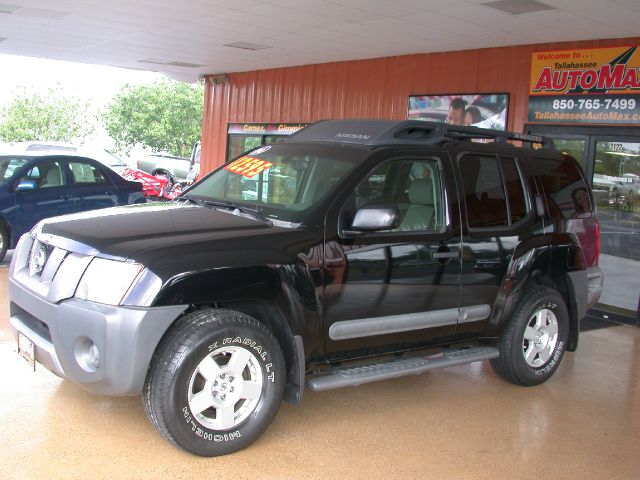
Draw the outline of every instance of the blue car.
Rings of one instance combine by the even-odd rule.
[[[4,257],[8,249],[14,248],[21,235],[27,232],[41,219],[72,213],[135,203],[146,203],[141,183],[127,180],[97,161],[84,157],[62,154],[22,154],[0,156],[0,262]]]

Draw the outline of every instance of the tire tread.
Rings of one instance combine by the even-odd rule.
[[[257,320],[242,313],[233,310],[209,308],[192,312],[184,316],[174,323],[160,343],[152,358],[143,389],[143,402],[146,414],[150,420],[163,437],[179,448],[190,450],[184,445],[179,444],[172,434],[170,427],[180,419],[176,416],[168,417],[163,412],[167,412],[166,401],[170,394],[172,386],[172,379],[184,356],[190,352],[187,345],[192,344],[202,336],[203,327],[221,329],[227,327],[240,327],[258,331],[268,337],[279,347],[279,343],[269,328]],[[280,350],[276,354],[282,355]],[[191,451],[197,454],[202,453]]]
[[[531,310],[536,303],[544,298],[556,297],[561,303],[566,313],[566,307],[563,297],[555,290],[548,287],[535,287],[526,292],[520,300],[519,304],[514,310],[511,318],[500,340],[499,344],[500,356],[490,360],[490,364],[498,376],[511,383],[522,386],[531,386],[542,382],[533,382],[518,371],[516,363],[513,359],[515,355],[520,355],[520,345],[521,339],[516,335],[516,331],[520,326],[520,321],[529,321]],[[523,315],[526,319],[522,320]]]

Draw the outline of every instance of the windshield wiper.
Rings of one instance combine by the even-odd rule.
[[[233,212],[237,211],[253,218],[257,220],[267,224],[272,225],[271,220],[267,219],[262,214],[262,209],[254,209],[247,207],[238,205],[230,202],[218,201],[206,200],[202,200],[203,204],[205,205],[232,211]]]
[[[201,206],[205,205],[204,204],[202,200],[198,200],[189,196],[182,195],[184,196],[175,197],[174,201],[180,201],[185,200],[183,201],[188,202]]]

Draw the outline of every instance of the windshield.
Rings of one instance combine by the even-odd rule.
[[[322,200],[330,195],[352,169],[368,154],[367,150],[355,148],[317,145],[278,144],[259,148],[228,163],[195,185],[185,196],[200,200],[231,203],[256,209],[266,218],[288,222],[299,223],[303,222],[306,214]]]
[[[27,163],[28,159],[23,158],[7,157],[0,157],[0,178],[3,182],[7,180],[13,176],[14,172]]]

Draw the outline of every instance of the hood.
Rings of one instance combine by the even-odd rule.
[[[103,254],[135,260],[147,266],[160,263],[170,258],[193,256],[199,253],[211,255],[214,251],[227,256],[245,257],[249,251],[257,251],[273,242],[265,241],[265,237],[292,233],[292,229],[273,226],[243,215],[201,206],[171,202],[167,203],[151,203],[112,208],[69,215],[46,220],[41,232],[66,238],[92,247]]]

